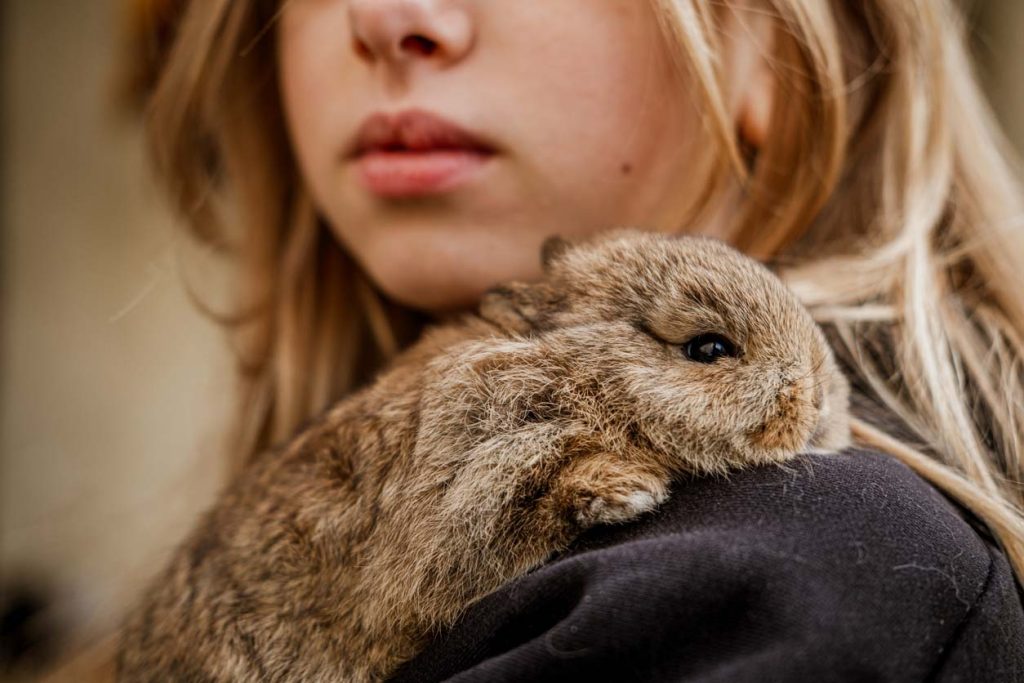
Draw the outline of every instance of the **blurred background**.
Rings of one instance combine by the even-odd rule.
[[[217,490],[221,465],[216,457],[233,397],[229,355],[218,329],[194,310],[181,285],[178,231],[150,178],[137,122],[116,105],[116,67],[124,52],[121,36],[124,0],[0,0],[0,397],[0,588],[4,610],[5,650],[21,650],[38,660],[83,642],[114,624],[123,606]]]
[[[0,607],[3,611],[0,674],[15,652],[23,653],[21,669],[83,643],[117,622],[119,610],[166,555],[219,487],[220,450],[233,398],[229,355],[218,329],[194,310],[181,285],[181,246],[174,222],[150,178],[137,122],[118,109],[114,95],[124,0],[0,0]],[[973,27],[973,45],[983,83],[1013,145],[1024,150],[1024,4],[1020,0],[978,0],[962,3]]]

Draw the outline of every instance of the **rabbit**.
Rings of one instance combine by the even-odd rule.
[[[801,451],[839,451],[849,443],[848,387],[820,330],[794,296],[767,268],[713,239],[617,230],[586,242],[549,238],[542,249],[543,280],[503,284],[485,294],[477,311],[429,329],[367,387],[338,403],[287,445],[259,457],[227,488],[125,622],[119,656],[119,680],[302,681],[366,682],[384,679],[480,597],[543,563],[592,526],[625,522],[652,511],[667,498],[673,479],[685,474],[721,474],[737,468],[785,462]]]

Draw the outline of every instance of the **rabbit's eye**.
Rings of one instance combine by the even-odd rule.
[[[683,350],[687,358],[694,361],[704,363],[713,363],[722,357],[737,357],[738,353],[735,345],[728,339],[721,335],[709,333],[696,336],[683,345]]]

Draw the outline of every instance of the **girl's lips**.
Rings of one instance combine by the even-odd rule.
[[[487,162],[491,155],[476,150],[462,149],[435,149],[419,151],[371,151],[360,156],[357,162],[360,178],[365,187],[378,196],[392,198],[421,196],[449,191],[467,181]]]
[[[364,121],[350,145],[348,155],[356,165],[360,179],[367,189],[383,198],[410,197],[446,192],[469,180],[494,154],[494,148],[440,116],[425,111],[412,109],[395,114],[375,114]]]

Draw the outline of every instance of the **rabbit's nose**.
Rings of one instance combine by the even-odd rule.
[[[817,423],[816,410],[813,406],[816,389],[808,377],[800,377],[784,384],[768,407],[765,418],[760,427],[752,432],[751,439],[755,446],[768,449],[795,452],[805,447]]]

